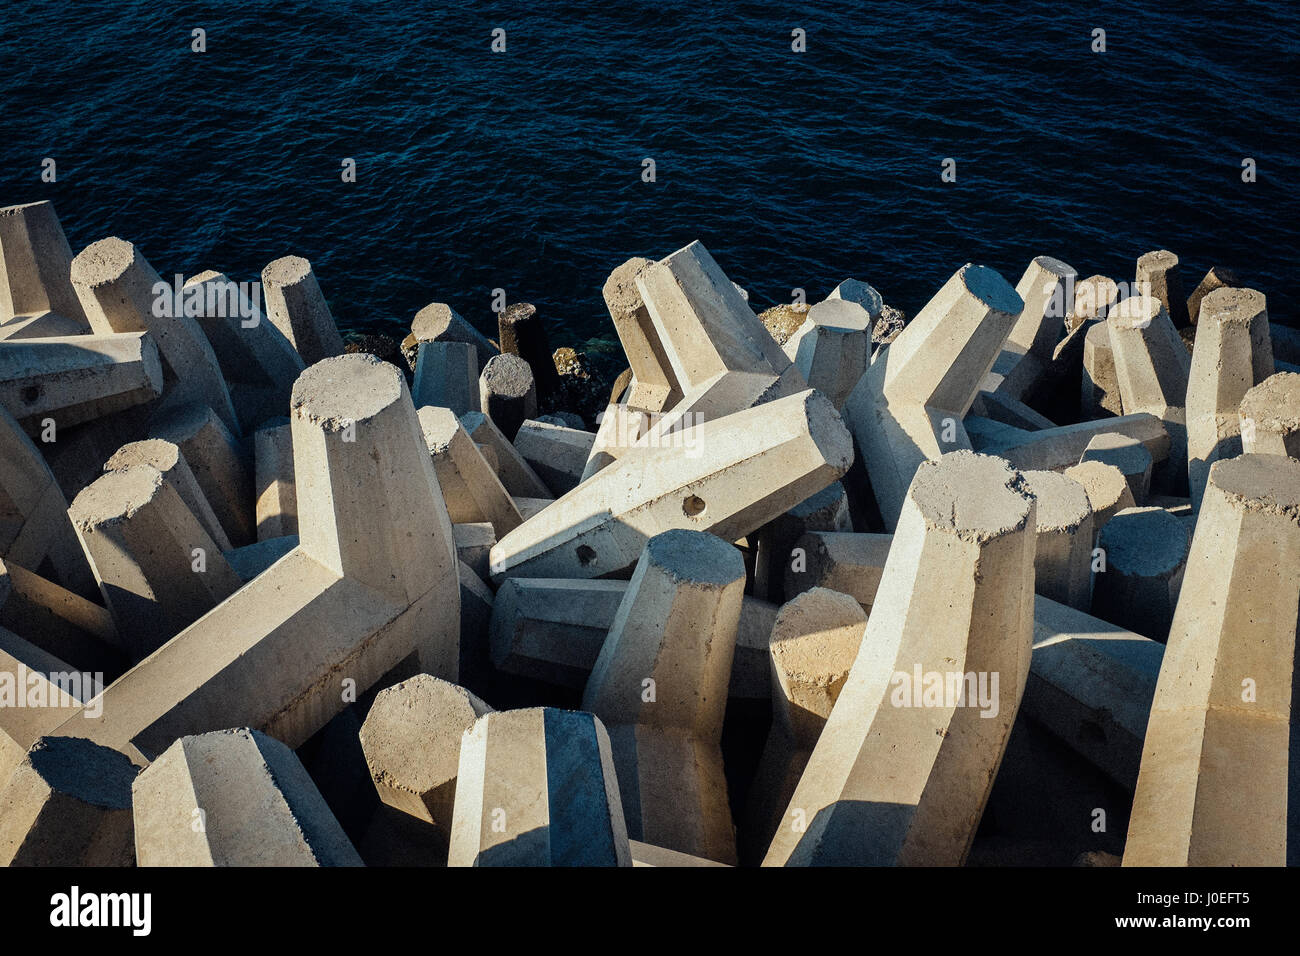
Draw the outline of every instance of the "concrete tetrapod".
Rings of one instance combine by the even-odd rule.
[[[814,588],[799,595],[780,607],[770,640],[773,720],[748,800],[742,834],[746,858],[760,862],[775,833],[859,651],[868,616],[851,596],[822,588]]]
[[[591,714],[544,707],[483,714],[464,734],[460,752],[448,866],[632,866],[632,861],[609,738],[600,720]]]
[[[722,539],[698,532],[672,529],[649,539],[584,691],[583,707],[602,718],[609,731],[630,838],[724,863],[736,863],[736,846],[722,758],[721,735],[745,580],[744,566],[739,551]]]
[[[1143,254],[1137,261],[1134,287],[1144,295],[1158,300],[1169,316],[1175,328],[1182,328],[1189,324],[1187,301],[1183,292],[1179,256],[1167,250],[1157,250]]]
[[[785,593],[788,599],[811,588],[824,588],[851,596],[868,612],[874,602],[892,541],[893,535],[844,532],[825,532],[813,531],[802,536],[795,542],[795,557],[785,571]]]
[[[539,401],[547,404],[559,388],[559,378],[543,319],[533,304],[518,302],[510,304],[498,314],[498,339],[502,354],[514,354],[526,361],[533,373]]]
[[[499,540],[492,550],[492,576],[497,583],[508,577],[595,577],[620,572],[635,563],[649,537],[672,528],[708,531],[730,542],[747,535],[841,477],[852,461],[852,442],[833,406],[820,393],[810,390],[689,428],[685,453],[676,449],[626,456],[604,469]]]
[[[1018,293],[994,270],[968,264],[956,273],[887,348],[883,348],[854,389],[843,409],[844,418],[865,465],[887,531],[894,529],[912,478],[921,462],[971,445],[961,422],[1025,304]]]
[[[1182,522],[1161,507],[1136,507],[1117,512],[1099,532],[1097,543],[1104,556],[1104,563],[1095,575],[1091,609],[1094,615],[1161,642],[1166,639],[1183,582],[1189,546],[1188,534]]]
[[[1021,476],[998,459],[961,450],[921,465],[912,481],[858,655],[764,860],[764,865],[959,865],[966,858],[1011,731],[1031,662],[1036,505]]]
[[[1025,471],[1022,476],[1037,501],[1036,521],[1037,537],[1035,564],[1035,592],[1080,610],[1089,609],[1091,599],[1094,526],[1091,504],[1085,486],[1065,475],[1043,471]]]
[[[527,362],[517,355],[502,354],[493,357],[484,366],[479,378],[480,410],[489,416],[507,440],[513,440],[522,422],[537,416],[538,398],[532,371]]]
[[[871,338],[873,317],[866,309],[857,303],[837,298],[831,298],[810,308],[807,320],[783,346],[783,351],[798,368],[810,387],[821,390],[837,408],[841,408],[859,379],[870,363],[872,344]]]
[[[450,836],[462,737],[477,719],[494,709],[462,687],[423,673],[379,692],[360,730],[360,740],[372,780],[383,803],[439,827],[445,840]]]
[[[412,396],[417,407],[436,406],[449,408],[458,415],[481,410],[478,378],[480,369],[475,347],[463,342],[422,342],[414,373]]]
[[[1277,372],[1246,392],[1239,407],[1240,432],[1244,451],[1248,453],[1274,454],[1300,458],[1300,374],[1291,372]]]
[[[299,256],[286,256],[271,262],[264,269],[261,277],[267,317],[295,349],[308,366],[324,359],[341,355],[345,349],[342,340],[309,261]]]
[[[0,208],[0,327],[25,318],[39,320],[44,314],[50,314],[40,325],[50,329],[40,335],[72,335],[90,331],[90,326],[70,279],[72,256],[70,248],[52,203],[42,201]],[[33,334],[30,325],[22,334],[26,337]]]
[[[1153,460],[1150,452],[1140,440],[1126,435],[1110,432],[1096,435],[1091,438],[1079,462],[1096,461],[1112,465],[1120,470],[1129,488],[1132,499],[1136,502],[1145,502],[1149,494]]]
[[[429,451],[450,519],[454,523],[490,522],[498,538],[520,525],[522,518],[512,499],[466,432],[452,408],[426,406],[418,409],[418,418],[424,439]]]
[[[680,401],[683,394],[636,282],[636,276],[653,264],[643,257],[628,260],[612,272],[603,286],[602,295],[633,373],[633,380],[626,399],[627,406],[635,410],[654,413],[661,412]]]
[[[411,332],[401,343],[401,348],[412,370],[418,365],[418,351],[426,342],[462,342],[474,347],[479,373],[489,360],[500,352],[498,348],[447,304],[434,302],[419,310],[412,321]]]
[[[326,360],[304,371],[293,389],[292,424],[300,525],[300,545],[107,688],[100,718],[68,720],[59,733],[87,737],[143,760],[162,752],[180,737],[236,725],[257,727],[297,747],[344,707],[344,688],[361,693],[399,663],[417,653],[421,671],[452,680],[457,676],[459,649],[459,580],[452,529],[401,371],[371,356],[358,353]]]
[[[1199,509],[1210,467],[1217,460],[1234,457],[1242,453],[1238,408],[1249,390],[1275,373],[1265,296],[1252,289],[1222,288],[1207,294],[1200,306],[1186,397],[1188,444],[1188,478],[1193,511]]]
[[[1288,748],[1298,604],[1300,600],[1300,462],[1289,458],[1248,454],[1212,465],[1148,724],[1123,861],[1126,866],[1282,865],[1287,862]]]
[[[215,352],[197,321],[192,316],[171,314],[175,308],[156,310],[161,291],[170,289],[135,246],[115,236],[90,244],[72,261],[71,280],[95,334],[150,332],[163,362],[165,403],[200,402],[209,406],[233,433],[240,434],[240,426]],[[161,297],[169,303],[173,295],[162,291]]]
[[[177,444],[160,439],[148,439],[123,445],[104,465],[104,471],[115,471],[141,464],[156,468],[177,493],[220,551],[232,550],[232,546]]]
[[[132,788],[137,865],[142,866],[362,866],[361,860],[297,756],[282,743],[258,731],[242,728],[182,737],[137,777]]]
[[[1051,364],[1055,347],[1063,329],[1066,315],[1072,305],[1073,291],[1077,273],[1071,266],[1050,256],[1038,256],[1030,263],[1014,289],[1024,303],[982,388],[1015,399],[1021,399],[1032,389]]]
[[[295,488],[292,437],[292,429],[288,417],[268,421],[253,434],[254,466],[254,489],[256,532],[259,541],[298,533],[297,503]]]
[[[785,592],[786,572],[800,562],[800,556],[794,552],[796,541],[807,532],[852,532],[848,498],[844,487],[838,480],[759,529],[751,536],[757,547],[752,590],[756,596],[779,604],[794,596]]]
[[[0,780],[0,866],[131,866],[134,858],[132,814],[132,783],[138,771],[124,755],[81,739],[62,737],[38,738],[6,783]]]
[[[508,492],[515,497],[551,499],[551,492],[533,469],[487,414],[479,411],[462,414],[460,420],[467,433],[477,445],[491,447],[496,454],[498,465],[497,472],[499,480]]]
[[[1169,455],[1153,472],[1153,483],[1161,493],[1181,495],[1186,488],[1187,431],[1185,406],[1191,359],[1164,307],[1153,297],[1142,295],[1123,300],[1109,312],[1107,320],[1118,385],[1126,415],[1147,412],[1161,419],[1169,435],[1171,445]]]

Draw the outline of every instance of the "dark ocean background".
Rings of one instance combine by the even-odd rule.
[[[52,198],[75,251],[109,234],[135,241],[163,276],[212,268],[247,281],[272,259],[290,253],[309,257],[343,329],[401,332],[424,303],[446,300],[485,331],[494,331],[490,290],[535,303],[551,319],[553,346],[614,338],[599,292],[608,272],[632,254],[658,258],[700,238],[760,311],[802,287],[814,302],[849,275],[869,281],[910,316],[965,261],[994,266],[1014,284],[1032,256],[1050,253],[1079,270],[1131,281],[1137,255],[1161,247],[1181,255],[1188,293],[1211,264],[1230,267],[1267,295],[1273,320],[1295,325],[1300,257],[1297,5],[1289,3],[1081,4],[1065,9],[1004,2],[439,4],[338,2],[181,5],[121,1],[105,3],[7,3],[0,7],[0,205]],[[357,183],[340,182],[342,158],[356,158]],[[192,28],[207,30],[207,53],[190,52]],[[41,183],[41,160],[56,159],[58,183]],[[1242,158],[1257,160],[1258,182],[1242,183]],[[495,27],[507,30],[507,53],[489,51]],[[957,183],[940,182],[945,157],[957,160]],[[807,31],[807,53],[791,52],[792,29]],[[643,158],[656,160],[657,183],[641,182]],[[1092,53],[1093,29],[1106,30],[1107,53]]]

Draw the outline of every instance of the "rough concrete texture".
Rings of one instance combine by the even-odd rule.
[[[280,418],[268,422],[253,433],[254,487],[256,534],[259,541],[298,534],[297,502],[294,478],[292,428],[288,418]]]
[[[152,422],[149,437],[171,442],[180,449],[198,484],[232,545],[241,546],[257,541],[253,477],[249,474],[245,448],[208,405],[190,403],[174,407]]]
[[[1179,520],[1161,507],[1136,507],[1117,512],[1098,535],[1098,546],[1104,554],[1105,566],[1094,577],[1092,614],[1161,642],[1166,639],[1182,585],[1189,546],[1188,532]]]
[[[796,541],[807,532],[852,532],[847,494],[843,485],[837,481],[801,502],[782,515],[762,526],[751,537],[757,548],[752,590],[755,595],[778,604],[790,597],[785,591],[785,573],[801,559],[794,552]]]
[[[324,359],[341,355],[344,351],[343,342],[309,261],[299,256],[286,256],[271,262],[263,270],[261,279],[267,318],[294,347],[306,365],[312,365]]]
[[[465,734],[461,746],[449,858],[449,866],[632,866],[632,859],[609,738],[599,718],[589,714],[545,707],[483,714]]]
[[[919,466],[905,500],[876,601],[858,655],[769,848],[763,865],[960,864],[966,858],[1013,724],[1031,662],[1036,505],[1021,476],[997,459],[960,450]],[[985,674],[985,695],[974,707],[965,693]],[[921,675],[938,674],[939,694]],[[908,681],[924,682],[931,689],[909,688]],[[945,595],[940,603],[927,598],[938,591]],[[990,675],[1001,676],[995,690]]]
[[[1035,592],[1080,610],[1090,608],[1094,527],[1091,504],[1084,485],[1063,474],[1044,471],[1026,471],[1021,474],[1030,491],[1037,500],[1036,523]]]
[[[178,493],[158,469],[148,464],[133,464],[106,473],[81,492],[68,508],[70,517],[91,563],[105,602],[114,617],[124,648],[134,661],[140,661],[241,587],[242,582],[222,556],[222,551]]]
[[[1300,372],[1277,372],[1246,392],[1239,407],[1239,425],[1244,452],[1283,455],[1300,459]]]
[[[467,433],[477,445],[491,447],[497,456],[497,476],[512,497],[542,498],[550,499],[552,494],[537,474],[489,416],[481,412],[467,412],[459,418]]]
[[[1300,462],[1285,457],[1248,454],[1212,465],[1148,723],[1123,861],[1126,866],[1187,866],[1280,865],[1287,863],[1288,755],[1298,605],[1300,601]]]
[[[1152,297],[1159,301],[1176,328],[1186,327],[1189,323],[1187,302],[1183,290],[1179,257],[1168,250],[1155,250],[1139,257],[1136,266],[1135,286],[1145,295]]]
[[[836,300],[843,300],[859,306],[867,312],[873,324],[880,316],[885,307],[882,297],[879,292],[866,282],[853,278],[849,278],[841,282],[827,297],[827,301]],[[869,332],[873,326],[868,326]]]
[[[736,848],[720,744],[745,579],[744,564],[737,550],[721,538],[690,530],[669,530],[648,540],[584,691],[582,706],[602,719],[609,730],[629,836],[652,844],[726,863],[736,863]]]
[[[85,686],[85,682],[65,662],[7,629],[0,627],[0,718],[0,788],[22,761],[27,751],[39,738],[54,731],[64,720],[78,712],[82,699],[98,688]],[[0,574],[0,598],[13,599],[9,573]],[[3,565],[7,573],[10,566]]]
[[[1217,289],[1239,285],[1238,277],[1230,270],[1215,266],[1210,269],[1187,300],[1188,321],[1193,325],[1197,325],[1203,301],[1206,296]]]
[[[69,326],[54,334],[75,334],[90,331],[90,325],[70,279],[72,253],[52,203],[43,201],[0,208],[0,327],[16,319],[52,313]]]
[[[1035,597],[1033,654],[1021,712],[1041,725],[1130,793],[1136,786],[1144,736],[1164,652],[1164,645],[1039,595]]]
[[[490,576],[490,550],[496,541],[496,533],[489,521],[453,524],[453,534],[458,560],[469,566],[478,577],[485,579]]]
[[[1078,273],[1070,265],[1048,256],[1038,256],[1029,265],[1014,289],[1023,301],[1023,305],[982,387],[989,391],[996,391],[1011,399],[1021,399],[1034,387],[1050,365],[1055,347],[1062,334],[1066,316],[1072,304],[1068,299]]]
[[[244,728],[182,737],[136,778],[132,787],[137,865],[142,866],[359,866],[363,863],[296,755],[284,744],[260,732]]]
[[[478,379],[480,368],[475,347],[461,342],[428,342],[421,345],[414,373],[412,397],[416,407],[436,406],[449,408],[458,415],[481,410]]]
[[[241,429],[217,357],[197,321],[190,315],[155,315],[158,289],[171,289],[132,244],[114,236],[88,245],[72,262],[70,276],[94,334],[150,332],[164,365],[165,399],[168,403],[201,402],[213,409],[228,429],[237,434]]]
[[[851,596],[822,588],[812,588],[783,605],[777,615],[770,638],[773,719],[747,803],[743,831],[744,857],[759,863],[779,825],[815,745],[843,687],[861,644],[868,616]]]
[[[548,405],[558,390],[559,379],[543,317],[531,303],[510,303],[498,316],[499,343],[502,354],[512,354],[521,358],[530,366],[536,386],[539,401]]]
[[[418,351],[426,342],[461,342],[474,347],[479,372],[493,356],[499,354],[498,348],[447,304],[434,302],[419,310],[412,321],[411,332],[402,343],[402,348],[413,371],[418,364]]]
[[[533,470],[543,481],[552,496],[559,497],[572,490],[581,482],[596,437],[594,433],[561,425],[528,419],[521,424],[513,443],[519,453]]]
[[[611,403],[599,417],[597,430],[580,478],[585,480],[615,461],[648,432],[654,421],[653,414],[625,404]]]
[[[122,334],[51,337],[0,342],[0,403],[32,432],[38,435],[46,418],[65,428],[156,399],[163,392],[163,372],[157,349],[149,333],[126,333]]]
[[[871,364],[844,405],[844,418],[871,478],[871,485],[887,531],[894,529],[912,477],[922,461],[971,445],[961,423],[1014,322],[1025,307],[1020,295],[994,270],[968,264],[958,271],[889,346]]]
[[[497,582],[507,577],[595,577],[618,572],[634,564],[649,537],[673,528],[707,531],[732,541],[753,531],[842,476],[852,460],[851,440],[835,409],[819,392],[807,391],[692,427],[680,436],[683,447],[663,449],[664,455],[629,455],[600,472],[498,541],[492,552],[492,575]]]
[[[1078,462],[1092,440],[1099,434],[1112,433],[1136,439],[1145,445],[1154,462],[1163,462],[1171,456],[1172,442],[1165,423],[1156,416],[1145,412],[1114,418],[1107,418],[1030,432],[1005,427],[992,440],[972,441],[978,451],[1007,459],[1012,465],[1021,470],[1062,470]]]
[[[491,522],[498,539],[521,524],[522,519],[512,499],[464,429],[454,411],[449,408],[426,406],[419,409],[418,416],[424,440],[429,451],[450,519],[453,523]]]
[[[1109,324],[1104,321],[1098,321],[1088,326],[1084,336],[1080,404],[1081,413],[1086,418],[1097,418],[1108,414],[1123,415],[1123,405],[1115,369],[1113,350],[1111,346]]]
[[[785,571],[785,593],[788,600],[811,588],[824,588],[851,596],[868,612],[875,600],[893,536],[884,534],[812,531],[801,536],[794,544],[795,554]]]
[[[1238,408],[1249,390],[1275,373],[1265,296],[1252,289],[1221,288],[1207,294],[1201,303],[1186,397],[1188,444],[1188,480],[1193,509],[1199,510],[1210,468],[1216,460],[1235,457],[1242,453]]]
[[[487,361],[479,377],[480,409],[488,415],[506,438],[512,442],[522,422],[537,415],[538,399],[533,373],[527,362],[516,355],[500,354]]]
[[[124,755],[82,739],[44,736],[36,741],[6,783],[0,781],[0,866],[41,866],[86,867],[130,866],[134,858],[132,811],[132,784],[138,770]]]
[[[633,380],[626,398],[627,405],[633,409],[654,413],[663,411],[681,400],[683,393],[636,283],[637,275],[653,264],[645,258],[631,258],[621,265],[610,274],[602,290],[603,297],[633,374]]]
[[[837,408],[842,408],[850,393],[870,362],[872,349],[871,337],[873,318],[867,309],[854,302],[837,298],[830,298],[811,307],[806,321],[783,346],[783,351],[799,370],[809,386],[823,392]]]
[[[493,709],[462,687],[423,673],[379,692],[359,732],[368,770],[383,803],[443,829],[450,835],[462,736],[479,718]]]
[[[81,671],[102,672],[113,678],[124,669],[125,660],[119,651],[120,641],[111,613],[105,608],[11,561],[0,561],[0,628],[7,628],[16,635],[29,635],[43,651],[62,661],[72,661]],[[5,776],[0,768],[0,781]]]
[[[1158,299],[1140,294],[1124,300],[1111,310],[1107,319],[1118,384],[1125,414],[1148,412],[1162,420],[1171,439],[1170,455],[1153,470],[1153,482],[1162,493],[1183,494],[1187,489],[1186,461],[1187,455],[1186,400],[1191,358],[1165,308]]]
[[[121,470],[134,465],[148,465],[158,470],[166,483],[172,487],[220,551],[231,550],[232,546],[177,444],[160,439],[148,439],[123,445],[104,465],[105,472]]]
[[[1123,473],[1116,466],[1093,460],[1089,460],[1065,469],[1061,474],[1083,485],[1093,512],[1094,538],[1118,511],[1136,507],[1131,489]]]
[[[1120,291],[1117,283],[1111,278],[1101,275],[1094,275],[1075,283],[1075,294],[1071,313],[1066,319],[1067,330],[1072,330],[1089,321],[1105,319],[1111,307],[1119,301]]]
[[[1153,462],[1152,455],[1144,443],[1133,437],[1115,432],[1106,432],[1092,437],[1080,458],[1080,463],[1092,461],[1113,465],[1120,470],[1135,502],[1145,502],[1149,494]]]
[[[802,377],[704,246],[697,241],[636,273],[635,281],[674,376],[685,396],[726,374],[757,383],[752,401],[771,388],[774,398],[789,395],[807,387]],[[748,402],[733,409],[746,408]]]

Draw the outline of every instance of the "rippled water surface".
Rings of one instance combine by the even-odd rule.
[[[1272,317],[1293,324],[1297,308],[1298,7],[1293,3],[1079,4],[1063,13],[1025,3],[898,2],[869,4],[652,3],[424,4],[338,2],[169,5],[124,1],[107,4],[4,4],[0,18],[0,204],[53,198],[74,249],[109,234],[134,240],[162,275],[213,268],[250,280],[270,259],[293,252],[310,258],[342,327],[398,331],[425,302],[445,300],[488,331],[493,288],[546,310],[556,345],[612,336],[599,292],[607,273],[630,255],[662,256],[698,237],[760,309],[802,288],[815,301],[848,275],[871,281],[890,302],[912,313],[966,260],[994,266],[1014,283],[1033,255],[1055,254],[1080,270],[1129,280],[1140,252],[1167,247],[1182,255],[1188,292],[1211,264],[1231,266],[1268,295]],[[208,52],[190,53],[192,28],[206,29]],[[56,159],[58,182],[40,182],[41,160]],[[357,160],[357,182],[340,182],[342,158]],[[1242,158],[1257,160],[1258,182],[1242,182]],[[807,31],[807,53],[791,52],[792,29]],[[941,162],[956,159],[957,182],[941,182]],[[491,32],[506,30],[506,53],[490,52]],[[1105,29],[1107,53],[1092,53],[1093,29]],[[657,182],[641,182],[644,158],[655,159]]]

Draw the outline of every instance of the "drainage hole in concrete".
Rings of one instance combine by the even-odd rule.
[[[576,554],[580,562],[583,566],[588,566],[594,563],[597,557],[597,554],[594,549],[586,545],[577,546]]]
[[[683,502],[683,511],[686,516],[691,517],[697,517],[704,513],[706,506],[706,502],[702,499],[694,495],[690,495],[685,498]]]

